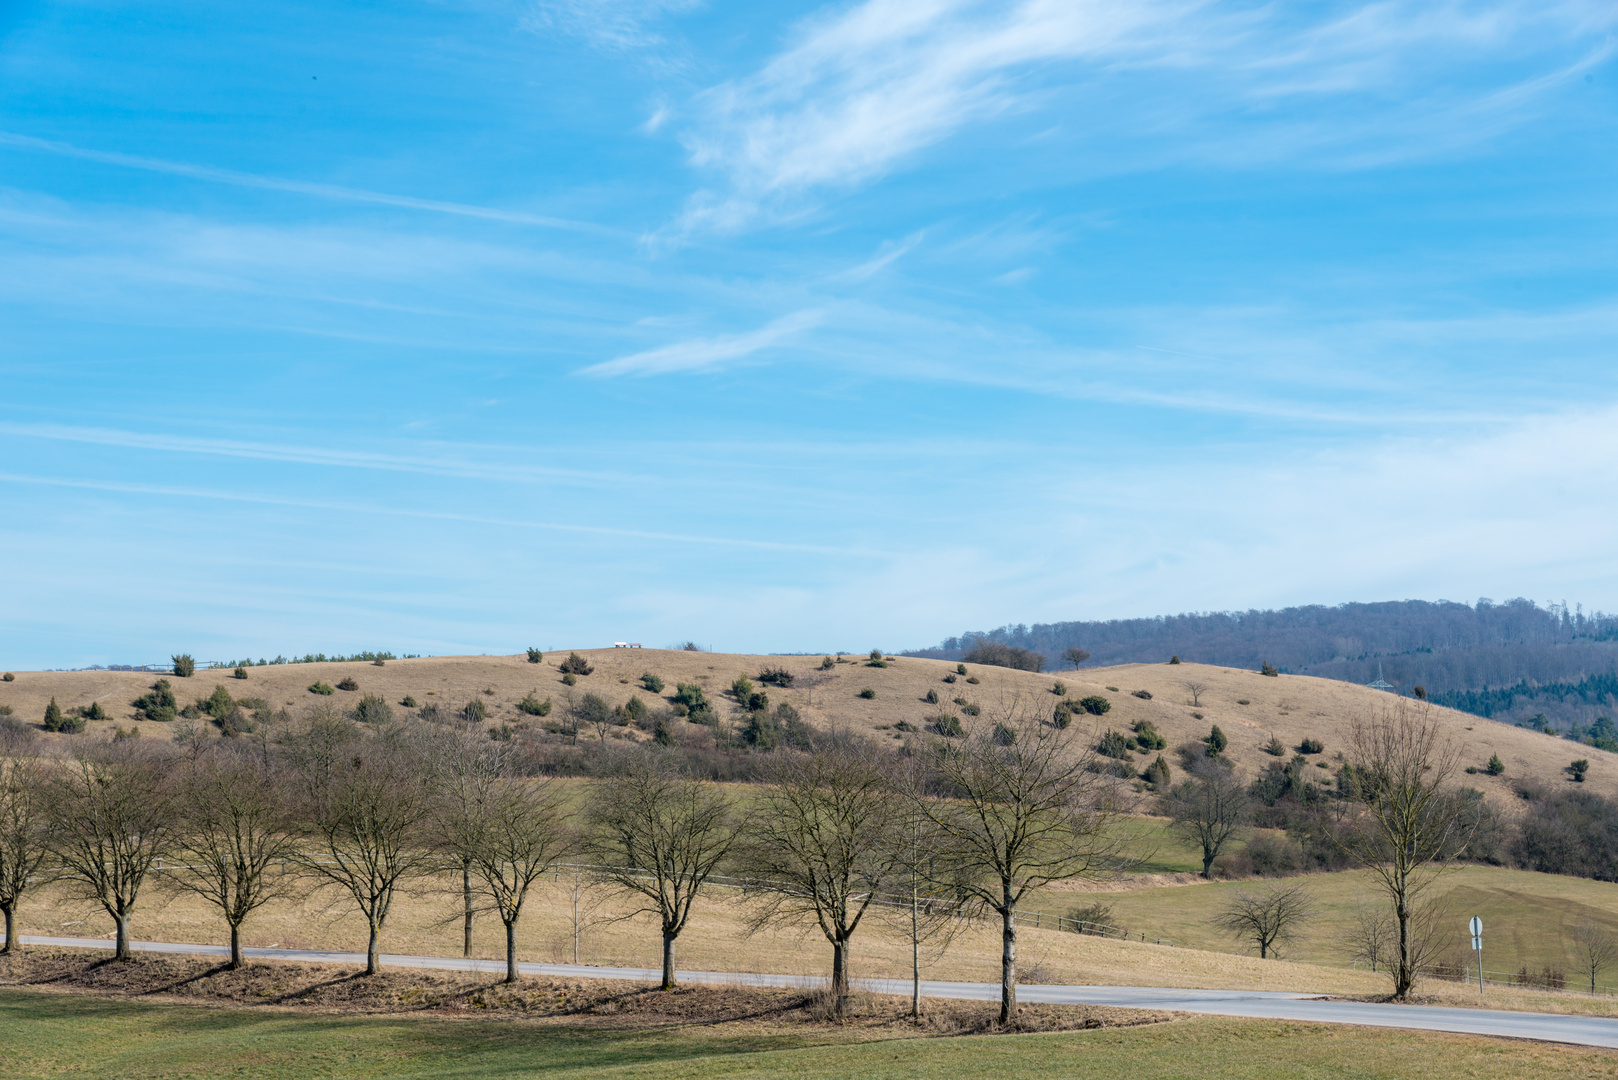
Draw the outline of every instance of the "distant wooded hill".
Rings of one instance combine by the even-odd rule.
[[[1252,669],[1269,662],[1283,671],[1367,684],[1376,678],[1379,665],[1385,680],[1406,693],[1419,684],[1441,704],[1513,723],[1542,714],[1557,727],[1592,723],[1597,716],[1618,713],[1618,617],[1560,605],[1544,607],[1520,598],[1497,604],[1486,599],[1474,604],[1409,600],[1329,606],[1315,605],[1265,611],[1195,613],[1139,619],[1005,626],[995,630],[968,632],[912,654],[957,660],[980,639],[1041,652],[1055,668],[1066,649],[1079,646],[1093,654],[1086,666],[1165,661],[1175,654],[1185,661]]]

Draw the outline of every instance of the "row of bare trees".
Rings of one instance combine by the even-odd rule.
[[[675,945],[702,893],[720,872],[742,879],[754,929],[785,924],[818,928],[832,949],[831,987],[839,1012],[850,998],[852,940],[871,916],[908,927],[918,1010],[922,944],[944,940],[970,916],[991,912],[1002,924],[1002,1019],[1016,1012],[1016,909],[1030,891],[1052,882],[1121,866],[1120,841],[1110,827],[1112,781],[1090,763],[1082,740],[1036,716],[1032,703],[1013,700],[976,731],[903,755],[848,731],[821,734],[809,751],[775,754],[765,783],[741,792],[677,773],[657,747],[625,749],[613,774],[582,788],[520,773],[506,744],[471,731],[403,722],[365,730],[334,713],[317,711],[274,741],[217,740],[182,750],[137,739],[94,744],[67,758],[9,758],[0,777],[0,896],[7,920],[7,950],[16,944],[15,908],[27,889],[49,880],[102,907],[116,925],[116,957],[131,956],[130,921],[143,891],[154,884],[194,893],[217,910],[229,930],[232,967],[243,964],[241,929],[254,912],[277,897],[319,886],[344,897],[368,924],[367,974],[380,970],[380,941],[395,903],[414,883],[455,874],[463,902],[463,951],[469,954],[476,913],[491,912],[504,924],[508,981],[518,978],[518,925],[534,886],[565,859],[587,859],[595,879],[633,900],[632,911],[655,919],[662,939],[662,986],[675,985]]]

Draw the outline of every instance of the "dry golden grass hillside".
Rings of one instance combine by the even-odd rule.
[[[407,696],[453,709],[474,698],[484,700],[492,722],[538,723],[515,707],[530,692],[561,707],[569,694],[596,693],[615,705],[637,696],[652,707],[660,702],[638,682],[647,671],[665,680],[664,699],[682,682],[699,684],[724,718],[735,711],[726,691],[739,674],[755,679],[764,668],[783,668],[795,675],[791,687],[764,686],[772,702],[790,702],[812,726],[854,726],[894,740],[905,737],[901,722],[920,729],[940,712],[964,713],[956,698],[981,707],[985,718],[1017,697],[1047,712],[1060,700],[1053,689],[1060,681],[1070,699],[1099,694],[1111,704],[1105,716],[1079,718],[1102,731],[1150,720],[1172,746],[1204,736],[1217,723],[1230,740],[1226,755],[1250,775],[1275,760],[1262,749],[1274,734],[1291,751],[1306,737],[1324,743],[1322,781],[1344,753],[1352,721],[1397,704],[1398,698],[1366,687],[1305,676],[1265,677],[1255,672],[1195,664],[1130,665],[1041,674],[971,664],[963,677],[952,662],[912,657],[887,658],[885,667],[871,667],[864,656],[845,656],[823,671],[822,658],[609,648],[578,651],[595,669],[567,688],[558,667],[568,651],[547,653],[540,664],[528,663],[524,656],[470,656],[391,660],[381,667],[365,662],[272,665],[249,668],[247,680],[234,679],[230,670],[203,670],[187,680],[168,676],[182,705],[205,698],[222,684],[236,698],[255,697],[291,710],[323,699],[351,705],[366,693],[382,695],[397,706]],[[1481,767],[1496,753],[1507,766],[1502,778],[1480,773],[1463,778],[1509,807],[1513,782],[1526,779],[1553,788],[1572,785],[1564,770],[1574,757],[1591,761],[1586,790],[1618,795],[1618,759],[1608,753],[1459,712],[1433,709],[1464,753],[1463,764]],[[0,707],[9,706],[15,718],[38,726],[52,697],[67,711],[99,702],[110,719],[89,724],[85,735],[52,738],[104,737],[114,726],[137,727],[155,735],[162,724],[136,721],[132,702],[160,676],[148,673],[86,671],[78,672],[16,672],[14,681],[0,683]],[[316,681],[335,686],[347,677],[359,686],[322,699],[307,690]],[[632,729],[619,729],[618,738],[645,737]],[[939,704],[925,700],[935,690]]]

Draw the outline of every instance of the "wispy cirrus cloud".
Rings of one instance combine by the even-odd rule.
[[[824,318],[823,311],[811,309],[785,315],[754,331],[689,340],[621,357],[581,369],[578,374],[597,377],[640,376],[711,371],[730,361],[742,359],[781,343],[820,324]]]
[[[1206,0],[1020,0],[870,0],[802,22],[792,44],[753,73],[700,94],[684,137],[692,164],[720,175],[722,183],[693,194],[676,231],[728,231],[744,227],[767,207],[778,216],[815,190],[865,183],[972,124],[1061,102],[1073,132],[1117,140],[1147,138],[1178,140],[1178,152],[1229,160],[1236,156],[1221,137],[1200,138],[1189,129],[1225,112],[1261,130],[1238,138],[1241,154],[1273,157],[1359,142],[1398,141],[1404,154],[1433,152],[1432,133],[1444,130],[1438,148],[1491,136],[1532,112],[1533,104],[1607,49],[1601,35],[1618,23],[1618,8],[1589,2],[1375,0],[1310,6],[1211,3]]]

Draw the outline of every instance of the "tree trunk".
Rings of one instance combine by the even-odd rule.
[[[913,984],[912,993],[912,1017],[918,1019],[921,1015],[921,985],[919,957],[919,933],[917,903],[913,894],[911,915]]]
[[[1000,1020],[1001,1025],[1008,1025],[1017,1012],[1016,987],[1016,942],[1015,909],[1009,905],[1002,908],[1003,928],[1002,989]]]
[[[1394,998],[1401,1000],[1405,999],[1414,982],[1414,974],[1411,969],[1409,933],[1409,910],[1402,897],[1396,901],[1396,919],[1398,923],[1398,954],[1395,973],[1395,985]]]
[[[833,958],[832,989],[834,1000],[834,1015],[840,1019],[845,1015],[849,996],[848,952],[849,944],[847,939],[833,941],[834,954]]]
[[[128,928],[128,916],[123,914],[114,915],[116,928],[115,943],[115,959],[121,961],[129,961],[132,957]]]
[[[511,984],[517,982],[519,977],[517,955],[517,949],[515,933],[516,919],[505,922],[506,938],[506,983]]]
[[[666,990],[672,989],[676,986],[675,965],[675,951],[676,933],[665,930],[663,934],[663,945],[662,978],[661,989]]]
[[[230,926],[230,945],[231,953],[228,968],[232,970],[240,969],[244,964],[243,960],[240,933],[240,925],[233,922]]]
[[[0,948],[0,955],[10,955],[21,950],[21,944],[17,937],[15,911],[15,904],[5,906],[4,911],[5,933],[5,941],[4,946]]]
[[[468,860],[462,859],[464,921],[463,934],[463,957],[470,958],[472,954],[474,914],[472,885],[470,879],[470,865]]]
[[[1203,878],[1211,880],[1211,867],[1217,853],[1204,845],[1203,854],[1203,868],[1201,874]]]
[[[380,970],[379,937],[380,928],[375,919],[370,919],[369,924],[369,938],[368,942],[366,975],[376,975]]]

